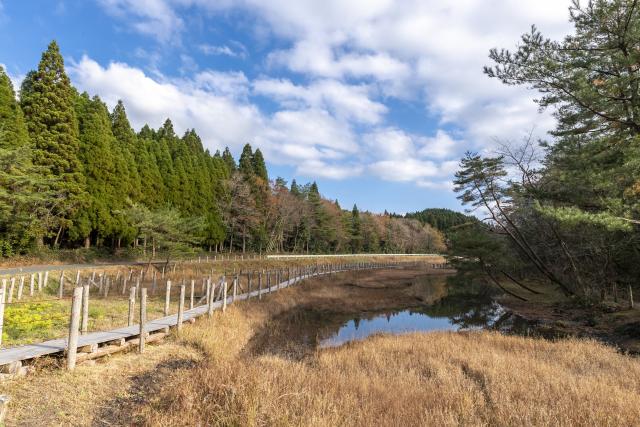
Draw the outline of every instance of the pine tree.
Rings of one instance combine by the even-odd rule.
[[[179,201],[180,195],[178,184],[175,174],[172,156],[171,155],[171,149],[174,144],[177,137],[174,131],[171,121],[167,119],[162,126],[155,134],[154,142],[151,144],[153,154],[155,158],[158,169],[164,185],[164,204],[170,203],[173,207],[178,205],[175,203]]]
[[[253,155],[252,162],[253,170],[256,176],[260,178],[265,182],[269,181],[265,162],[262,153],[260,149],[256,149],[255,153]]]
[[[301,193],[298,185],[295,179],[293,179],[291,183],[290,190],[291,194],[297,197],[300,197]]]
[[[127,232],[122,219],[117,219],[115,213],[123,211],[126,206],[126,192],[122,187],[122,176],[118,174],[117,157],[118,151],[114,148],[117,143],[111,129],[111,120],[106,105],[97,97],[91,98],[85,93],[79,97],[76,107],[80,133],[80,158],[83,164],[88,197],[86,206],[79,210],[73,226],[70,230],[70,237],[84,240],[85,247],[89,247],[91,234],[95,235],[96,243],[100,244],[104,238],[116,239]]]
[[[55,218],[51,226],[55,231],[54,246],[59,243],[64,229],[72,225],[71,220],[81,203],[85,185],[82,173],[82,167],[78,157],[79,145],[77,123],[74,108],[74,91],[64,69],[64,63],[56,42],[52,41],[43,54],[37,70],[28,74],[21,89],[21,106],[25,116],[28,131],[35,148],[33,158],[35,164],[44,167],[45,173],[57,177],[55,191],[60,193],[65,199],[65,203],[57,206],[54,214]]]
[[[354,204],[351,214],[350,235],[350,242],[352,253],[357,253],[361,252],[362,248],[362,235],[360,214],[356,204]]]
[[[3,68],[0,65],[0,122],[5,144],[7,144],[6,148],[12,148],[16,149],[28,145],[30,142],[22,111],[15,98],[15,93],[11,81]]]
[[[135,154],[139,147],[137,137],[128,120],[123,102],[120,99],[110,115],[112,132],[115,138],[116,143],[114,148],[118,151],[116,165],[116,175],[120,176],[122,180],[125,184],[121,187],[127,192],[125,194],[134,202],[140,201],[142,196],[141,181]]]
[[[253,162],[254,156],[251,145],[247,143],[243,148],[239,161],[239,171],[243,174],[245,178],[251,178],[254,174],[254,169]]]
[[[226,165],[228,170],[228,175],[231,176],[231,175],[237,168],[235,161],[228,147],[225,147],[225,149],[222,154],[222,159]]]
[[[49,198],[46,192],[49,184],[32,164],[32,149],[22,112],[16,100],[14,91],[10,79],[0,66],[0,256],[9,256],[26,249],[34,237],[41,234],[41,227],[40,218],[46,210],[46,204]]]

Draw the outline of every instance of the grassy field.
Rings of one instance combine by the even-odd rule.
[[[640,417],[640,361],[590,340],[562,340],[556,342],[484,332],[454,333],[443,332],[397,336],[380,335],[337,348],[317,349],[312,341],[299,339],[291,331],[297,320],[291,313],[312,307],[322,312],[355,313],[417,303],[414,289],[408,285],[417,271],[390,271],[372,275],[344,274],[339,278],[311,279],[304,284],[272,295],[262,301],[240,303],[184,329],[182,336],[162,345],[150,347],[144,358],[132,353],[103,360],[95,366],[81,366],[73,372],[43,369],[31,376],[3,384],[0,391],[13,397],[7,425],[62,424],[83,425],[424,425],[635,425]]]

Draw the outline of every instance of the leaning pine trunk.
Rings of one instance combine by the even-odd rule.
[[[56,248],[59,246],[59,242],[61,234],[62,234],[63,228],[64,227],[60,226],[54,242],[54,248]]]

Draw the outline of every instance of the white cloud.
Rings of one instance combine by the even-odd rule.
[[[201,88],[211,93],[221,96],[232,98],[245,99],[249,93],[249,81],[243,72],[221,72],[212,70],[209,70],[196,74],[193,80],[195,87]]]
[[[222,55],[237,58],[246,58],[246,49],[241,43],[235,42],[234,45],[238,48],[236,49],[232,48],[227,45],[218,45],[202,44],[198,46],[199,50],[206,55]]]
[[[110,14],[130,22],[134,30],[140,33],[152,36],[163,42],[176,41],[180,33],[184,28],[184,22],[174,10],[172,5],[168,2],[164,0],[97,0],[105,9]]]
[[[235,147],[251,139],[262,125],[262,118],[259,112],[254,106],[236,102],[233,98],[226,96],[229,82],[217,75],[219,81],[225,82],[220,86],[212,87],[215,77],[205,72],[198,75],[201,81],[186,81],[154,80],[139,69],[131,67],[126,64],[113,62],[105,68],[93,60],[85,56],[77,63],[70,65],[69,71],[79,89],[100,95],[107,104],[113,107],[119,98],[124,101],[132,124],[137,128],[147,123],[153,127],[158,127],[167,116],[171,118],[176,129],[181,132],[191,128],[196,128],[210,149],[221,148],[227,145]],[[230,76],[230,80],[237,79],[237,76]]]
[[[416,185],[423,188],[439,190],[453,191],[455,186],[451,180],[443,180],[433,181],[421,179],[416,182]]]
[[[344,119],[373,124],[380,122],[387,109],[383,104],[371,100],[369,96],[371,89],[364,85],[349,85],[333,80],[325,80],[317,81],[307,86],[297,85],[286,79],[258,79],[253,85],[255,93],[271,97],[286,107],[298,107],[302,106],[328,109],[332,111],[339,117]]]
[[[357,164],[353,165],[332,165],[320,160],[312,160],[308,161],[304,161],[299,164],[296,169],[296,175],[312,178],[323,177],[333,179],[344,179],[346,178],[360,175],[364,170],[363,166]]]
[[[338,179],[359,174],[363,167],[357,165],[343,166],[343,160],[358,151],[357,139],[348,123],[337,118],[324,109],[312,108],[279,111],[271,115],[266,115],[246,99],[250,83],[244,74],[239,72],[224,73],[209,70],[198,73],[191,79],[163,79],[150,77],[141,70],[122,63],[113,62],[105,67],[85,55],[78,63],[72,61],[68,68],[75,84],[80,90],[99,95],[112,108],[120,98],[124,101],[132,125],[138,129],[146,124],[156,128],[169,116],[177,132],[181,133],[194,127],[201,137],[206,147],[213,151],[228,146],[238,152],[244,143],[249,142],[262,149],[268,161],[272,163],[293,165],[306,174],[315,173],[320,176]]]
[[[186,30],[181,13],[193,9],[213,15],[239,9],[254,16],[262,37],[276,37],[278,49],[268,53],[266,73],[284,68],[297,78],[277,79],[267,75],[252,82],[232,73],[204,75],[177,83],[157,80],[167,93],[173,87],[197,101],[212,103],[222,111],[239,109],[238,128],[262,144],[276,162],[299,162],[301,170],[315,170],[337,178],[367,172],[389,180],[415,183],[426,188],[445,188],[457,166],[455,158],[467,149],[482,151],[492,146],[495,137],[515,140],[536,125],[536,137],[542,136],[554,125],[550,113],[540,115],[532,99],[535,95],[524,88],[507,87],[482,75],[482,66],[490,63],[487,57],[490,47],[514,47],[520,37],[534,22],[548,37],[559,38],[571,30],[566,18],[570,0],[545,0],[522,2],[507,0],[458,0],[452,3],[433,0],[355,0],[347,2],[339,0],[270,0],[98,0],[113,14],[130,23],[136,31],[154,36],[163,42],[175,39]],[[391,99],[421,103],[426,120],[434,121],[438,128],[422,135],[408,132],[386,121],[394,114]],[[228,42],[198,46],[204,54],[236,56],[245,51]],[[250,103],[251,96],[267,96],[276,102],[281,110],[266,116]],[[219,129],[210,133],[213,141],[231,139],[220,135],[230,133]],[[353,165],[345,163],[348,156],[355,157]],[[154,94],[152,98],[162,98],[169,95]]]
[[[315,109],[308,109],[304,110],[285,110],[275,113],[269,120],[269,124],[262,135],[257,136],[257,141],[264,141],[267,146],[269,141],[275,141],[284,147],[298,146],[297,150],[290,150],[283,152],[290,158],[306,158],[315,152],[305,152],[309,148],[314,148],[318,154],[332,158],[340,158],[357,151],[358,147],[355,136],[350,128],[346,123],[336,120],[327,111]],[[277,157],[272,160],[278,162]]]
[[[363,139],[369,150],[369,152],[374,153],[377,158],[386,158],[399,159],[413,157],[416,151],[414,141],[412,137],[400,129],[388,127],[388,128],[378,129],[368,134],[364,135]]]
[[[422,141],[423,146],[420,150],[420,154],[427,157],[442,158],[449,157],[456,153],[456,148],[458,151],[463,144],[463,141],[455,141],[446,131],[439,129],[434,137],[423,138]]]
[[[383,160],[372,163],[369,168],[374,174],[386,180],[400,182],[416,181],[421,178],[437,176],[440,172],[437,164],[428,160],[420,160],[412,158],[403,159]]]

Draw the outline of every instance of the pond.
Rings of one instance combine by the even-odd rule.
[[[498,330],[509,333],[529,334],[533,325],[523,319],[513,315],[494,300],[494,291],[485,286],[478,286],[462,283],[453,283],[452,277],[440,276],[421,276],[413,284],[419,291],[420,299],[425,303],[420,307],[416,307],[382,312],[362,313],[349,319],[340,319],[338,328],[325,328],[317,337],[319,347],[335,347],[354,340],[360,340],[377,333],[403,334],[403,333],[447,330],[451,331],[487,329]]]

